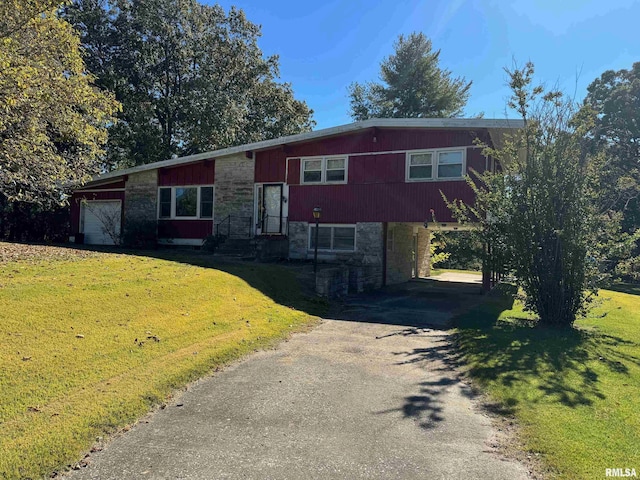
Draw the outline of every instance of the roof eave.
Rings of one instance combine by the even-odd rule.
[[[490,130],[517,129],[523,127],[522,120],[498,119],[486,119],[480,118],[474,119],[452,118],[385,118],[383,119],[372,119],[320,130],[302,133],[233,147],[165,160],[121,170],[117,170],[94,177],[89,183],[116,178],[135,173],[150,170],[186,164],[208,159],[213,159],[250,151],[259,151],[279,146],[316,140],[322,138],[373,128],[435,128],[462,129],[484,128]]]

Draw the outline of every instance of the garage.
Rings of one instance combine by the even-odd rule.
[[[84,233],[84,243],[95,245],[114,245],[118,243],[121,231],[122,204],[120,200],[109,200],[107,201],[87,201],[82,204],[81,225],[81,233]]]

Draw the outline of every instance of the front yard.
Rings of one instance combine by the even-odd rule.
[[[579,321],[575,330],[559,331],[534,327],[519,305],[512,302],[511,292],[507,286],[500,292],[493,292],[482,306],[458,318],[457,344],[460,356],[459,360],[472,378],[485,390],[500,412],[515,417],[520,425],[525,451],[530,457],[541,458],[548,477],[575,480],[605,478],[607,468],[633,468],[640,474],[640,337],[640,289],[626,288],[627,293],[605,290],[600,293],[603,303],[590,317]]]
[[[235,358],[259,348],[267,347],[316,321],[309,313],[321,313],[323,306],[304,297],[292,272],[275,266],[216,264],[207,255],[161,252],[162,258],[133,254],[100,253],[52,247],[26,247],[0,243],[0,437],[0,478],[40,478],[78,462],[96,439],[134,422],[154,405],[162,404],[174,390]]]

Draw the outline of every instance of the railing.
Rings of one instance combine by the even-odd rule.
[[[217,237],[234,238],[248,238],[252,237],[252,217],[248,217],[229,215],[215,225],[215,234]]]
[[[261,230],[261,235],[272,235],[276,234],[287,235],[288,231],[288,217],[278,216],[274,216],[264,215],[262,222],[258,226]]]

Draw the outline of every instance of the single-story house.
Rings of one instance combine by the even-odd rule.
[[[313,209],[319,206],[318,255],[320,260],[368,267],[370,285],[393,284],[428,275],[430,231],[424,223],[436,218],[439,228],[453,229],[458,228],[441,196],[473,202],[473,193],[464,178],[471,168],[480,171],[495,169],[493,160],[484,156],[475,139],[494,145],[511,129],[521,128],[522,122],[511,120],[446,118],[442,119],[376,119],[152,163],[101,175],[74,191],[71,200],[72,233],[90,244],[116,244],[119,236],[142,225],[150,226],[159,244],[200,246],[208,236],[218,235],[222,238],[250,239],[272,246],[288,259],[313,259],[316,235]]]

